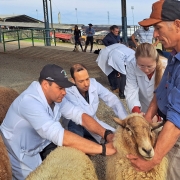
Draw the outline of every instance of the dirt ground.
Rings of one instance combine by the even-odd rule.
[[[4,86],[13,88],[20,93],[25,89],[26,89],[31,82],[38,79],[41,70],[43,66],[49,63],[53,63],[58,65],[62,67],[66,70],[67,74],[69,74],[69,70],[72,65],[76,63],[80,63],[84,64],[87,68],[91,77],[96,78],[96,80],[109,89],[109,85],[107,79],[107,78],[97,65],[95,61],[98,55],[93,53],[76,52],[72,52],[72,45],[70,49],[70,47],[41,47],[43,46],[27,47],[30,45],[25,44],[22,49],[18,50],[17,45],[9,44],[7,48],[8,50],[5,54],[3,51],[3,47],[0,43],[0,86]],[[112,110],[108,107],[101,101],[98,109],[97,116],[102,120],[114,127],[117,125],[112,121],[112,117],[115,116]],[[99,155],[91,158],[96,165],[101,164],[101,168],[97,167],[97,173],[100,180],[104,180],[105,170],[105,158]],[[121,102],[126,106],[125,99]]]

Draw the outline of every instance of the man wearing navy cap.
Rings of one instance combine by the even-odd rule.
[[[86,29],[85,33],[86,31],[86,37],[87,35],[86,40],[86,42],[84,52],[86,52],[87,47],[89,44],[90,42],[91,46],[90,52],[92,52],[93,46],[93,37],[95,33],[95,30],[91,27],[94,26],[90,23],[91,24],[87,24],[90,26]]]
[[[145,116],[146,119],[150,122],[152,122],[152,117],[157,113],[164,119],[165,123],[162,130],[159,135],[156,144],[154,148],[155,154],[151,161],[147,161],[143,160],[139,157],[137,157],[130,155],[128,157],[135,168],[139,170],[145,171],[149,171],[154,167],[161,162],[162,158],[166,155],[168,155],[169,159],[168,165],[167,180],[180,180],[180,116],[180,1],[176,0],[161,0],[156,2],[152,6],[152,12],[149,18],[138,23],[142,26],[154,26],[154,37],[158,39],[162,44],[166,48],[170,48],[174,49],[174,50],[168,60],[168,63],[161,81],[158,87],[155,91],[153,99]]]
[[[28,175],[31,172],[37,168],[50,152],[58,146],[67,146],[76,148],[88,154],[102,154],[110,155],[115,153],[115,149],[113,147],[111,142],[105,145],[100,145],[85,139],[73,133],[63,129],[59,121],[61,116],[62,115],[68,119],[72,119],[76,124],[80,124],[90,131],[106,138],[110,142],[113,136],[112,134],[107,134],[107,131],[92,118],[89,115],[85,114],[81,108],[76,107],[65,98],[66,93],[65,88],[71,87],[73,84],[68,81],[67,75],[64,69],[54,64],[47,64],[42,70],[40,74],[39,81],[32,82],[28,88],[16,98],[10,107],[2,124],[0,133],[7,148],[12,167],[13,179],[24,180]]]

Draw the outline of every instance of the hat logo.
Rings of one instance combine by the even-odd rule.
[[[67,74],[65,70],[62,70],[61,73],[64,73],[64,78],[67,78]]]
[[[54,79],[50,77],[47,77],[46,80],[50,80],[54,81]]]

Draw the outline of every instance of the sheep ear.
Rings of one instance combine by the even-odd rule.
[[[162,122],[158,123],[160,122],[152,123],[150,123],[152,127],[152,131],[153,131],[163,126],[165,123],[163,120]]]
[[[119,125],[124,128],[124,121],[118,118],[114,117],[113,120]]]

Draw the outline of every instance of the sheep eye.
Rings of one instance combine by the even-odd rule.
[[[124,128],[128,131],[130,131],[130,129],[128,127]]]

